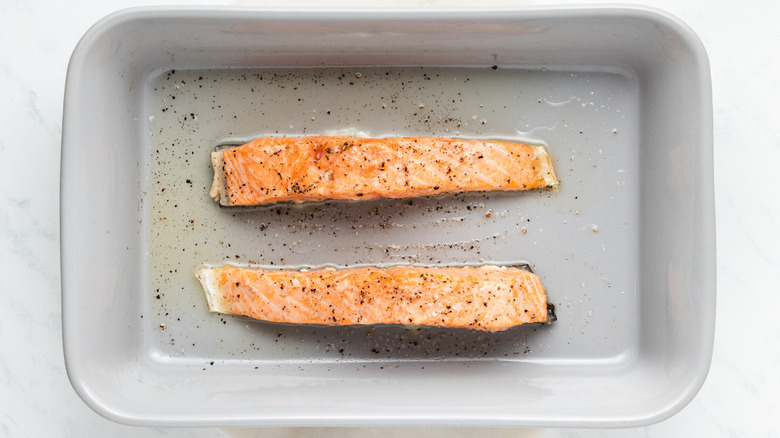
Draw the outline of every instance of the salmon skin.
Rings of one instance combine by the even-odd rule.
[[[404,198],[457,192],[525,190],[555,187],[558,183],[550,158],[544,147],[509,142],[462,140],[425,137],[386,138],[334,137],[263,137],[239,146],[214,151],[211,156],[214,176],[210,195],[223,206],[253,206],[282,202],[301,202],[333,199],[350,200],[366,200],[378,198]]]
[[[491,266],[473,267],[423,267],[401,266],[383,269],[373,267],[338,270],[326,269],[309,271],[271,270],[227,266],[219,268],[201,268],[195,274],[203,287],[211,312],[242,315],[265,321],[297,324],[346,325],[400,324],[460,328],[492,332],[505,330],[521,324],[548,322],[548,309],[545,291],[538,276],[521,268]]]

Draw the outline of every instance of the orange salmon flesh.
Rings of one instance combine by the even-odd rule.
[[[214,177],[210,195],[223,206],[253,206],[281,202],[323,201],[328,199],[363,200],[379,198],[404,198],[457,192],[526,190],[555,187],[558,183],[551,160],[544,147],[509,142],[460,140],[425,137],[386,138],[382,139],[350,137],[262,137],[243,145],[212,152]]]
[[[227,266],[220,268],[202,268],[195,273],[203,287],[211,311],[227,314],[242,315],[264,321],[295,324],[348,325],[398,324],[461,328],[492,332],[505,330],[522,324],[548,321],[546,293],[537,275],[520,268],[490,266],[474,267],[419,267],[403,266],[381,269],[372,267],[340,270],[330,269],[307,271],[252,269]]]

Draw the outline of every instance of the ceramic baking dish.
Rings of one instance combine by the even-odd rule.
[[[591,7],[496,10],[341,10],[286,11],[237,8],[133,9],[111,15],[89,30],[74,51],[67,75],[63,132],[61,204],[63,329],[66,366],[74,389],[90,407],[109,418],[127,424],[230,426],[303,425],[634,426],[655,422],[672,415],[692,399],[704,381],[710,363],[714,329],[715,267],[710,74],[705,50],[690,29],[666,13],[640,8]],[[339,202],[240,210],[221,209],[207,196],[211,175],[208,154],[218,145],[264,135],[304,135],[338,132],[523,140],[547,146],[561,181],[560,190],[515,194],[478,194],[358,203]],[[524,326],[496,334],[413,327],[304,327],[270,324],[210,313],[193,273],[199,265],[226,263],[290,267],[417,264],[427,265],[528,263],[542,279],[559,318],[552,325]]]

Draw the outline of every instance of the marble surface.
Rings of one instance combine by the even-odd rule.
[[[710,55],[714,93],[718,271],[718,297],[715,348],[709,376],[697,397],[678,414],[663,422],[643,428],[615,430],[491,430],[362,429],[352,430],[310,429],[280,429],[219,431],[212,429],[154,429],[118,425],[92,412],[77,396],[68,382],[63,360],[61,333],[59,252],[59,165],[63,91],[67,62],[76,43],[89,26],[111,11],[144,4],[136,0],[75,0],[70,2],[1,0],[0,5],[0,172],[0,431],[0,436],[220,437],[407,436],[661,437],[676,436],[777,436],[780,425],[780,347],[776,340],[780,325],[775,313],[780,307],[780,197],[773,188],[780,163],[780,132],[777,128],[777,103],[780,96],[780,60],[778,56],[780,7],[774,0],[747,0],[740,2],[689,0],[648,0],[645,4],[665,9],[686,21],[700,36]],[[374,4],[435,7],[469,3],[438,0],[407,0]],[[287,6],[323,6],[337,2],[291,0]],[[493,1],[497,5],[553,4],[542,0],[535,2]],[[367,6],[364,1],[348,0],[339,5]],[[269,1],[244,1],[240,4],[283,4]],[[185,4],[176,0],[166,4]],[[570,4],[587,3],[569,0]]]

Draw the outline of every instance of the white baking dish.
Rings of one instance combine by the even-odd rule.
[[[61,216],[64,348],[68,373],[75,390],[90,407],[110,419],[129,424],[237,426],[302,425],[631,426],[652,423],[672,415],[692,399],[708,374],[714,332],[715,270],[711,97],[708,61],[701,43],[685,25],[659,11],[636,8],[591,7],[474,11],[297,11],[242,9],[132,9],[112,15],[92,27],[75,50],[69,66],[64,107]],[[465,196],[275,207],[244,211],[221,209],[208,197],[210,151],[221,142],[267,134],[319,134],[348,128],[376,135],[432,135],[450,137],[523,139],[547,145],[562,183],[559,191],[502,195],[473,194]],[[210,314],[193,272],[198,265],[227,263],[294,266],[419,263],[424,264],[529,263],[542,278],[559,319],[551,326],[528,326],[493,335],[435,329],[293,327]]]

